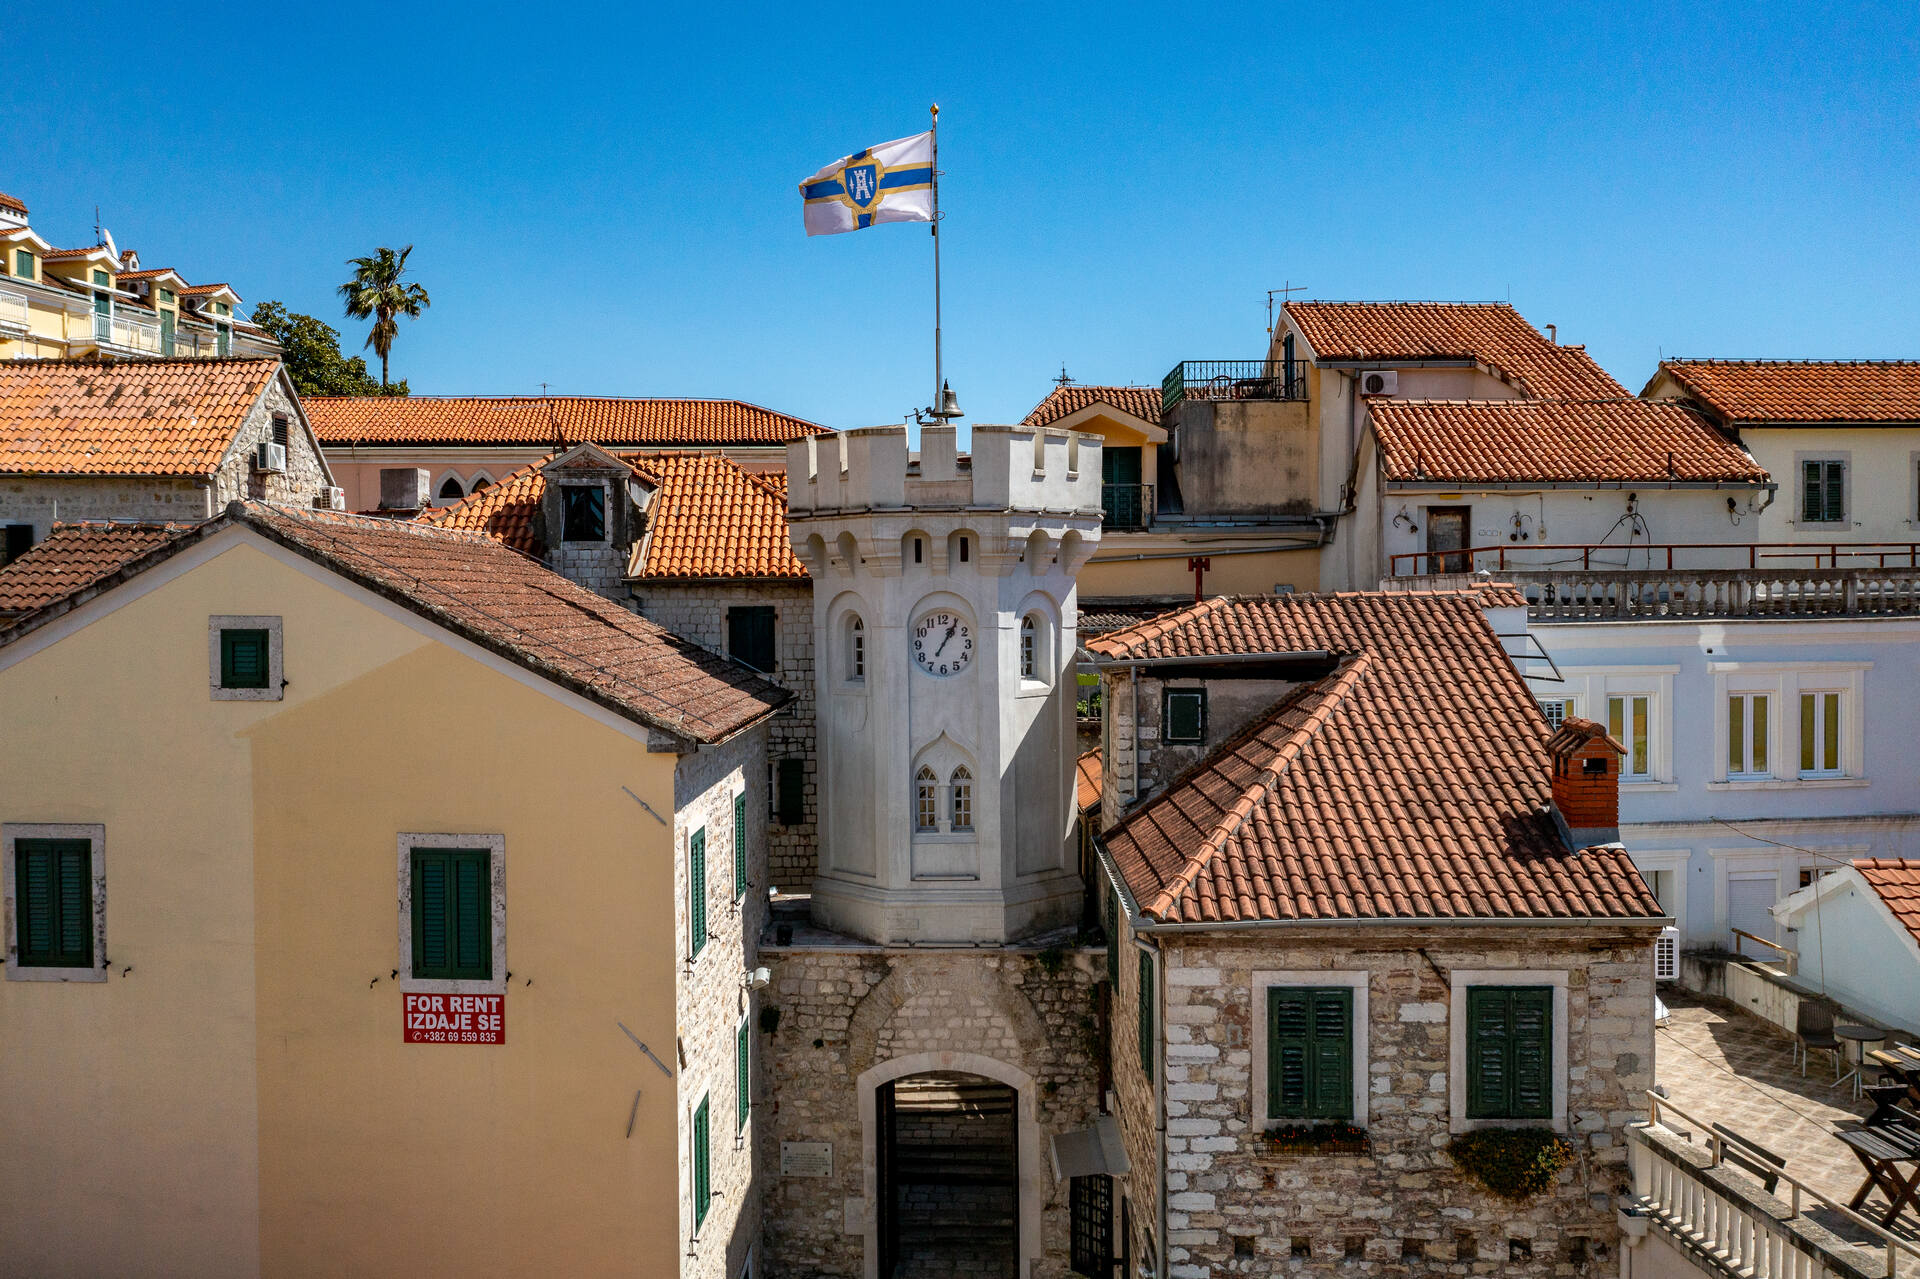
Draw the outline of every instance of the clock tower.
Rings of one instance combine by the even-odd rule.
[[[872,428],[807,438],[788,445],[790,540],[813,580],[821,846],[812,909],[818,924],[877,942],[1005,942],[1076,921],[1082,900],[1072,836],[1077,573],[1097,546],[1101,523],[1099,438],[1043,428],[976,426],[970,457],[957,454],[954,428],[927,426],[919,455],[908,453],[905,427]]]

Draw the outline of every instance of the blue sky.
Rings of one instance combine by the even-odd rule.
[[[923,129],[929,101],[941,102],[947,370],[972,421],[1017,421],[1063,365],[1078,381],[1156,381],[1177,359],[1252,357],[1264,350],[1265,291],[1290,281],[1318,298],[1506,298],[1638,389],[1661,354],[1920,356],[1920,46],[1910,6],[1718,6],[1698,14],[1623,3],[1583,8],[1184,6],[623,6],[619,8],[79,6],[60,26],[102,33],[107,54],[64,40],[12,41],[0,99],[12,126],[0,187],[31,205],[36,228],[63,246],[90,240],[95,203],[121,244],[196,281],[230,280],[250,304],[272,297],[329,320],[357,347],[365,328],[340,320],[334,292],[347,257],[406,242],[434,308],[400,332],[394,370],[422,392],[737,396],[839,427],[893,421],[931,397],[931,255],[923,225],[806,239],[795,184],[839,154]]]

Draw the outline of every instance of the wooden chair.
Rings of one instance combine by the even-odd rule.
[[[1835,1023],[1833,1011],[1826,1005],[1803,997],[1798,1003],[1796,1018],[1796,1056],[1802,1075],[1806,1076],[1808,1058],[1812,1049],[1833,1053],[1835,1081],[1841,1078],[1845,1057],[1840,1040],[1832,1033]]]
[[[1735,1165],[1752,1173],[1761,1180],[1763,1190],[1770,1194],[1775,1190],[1781,1174],[1787,1169],[1785,1159],[1725,1125],[1715,1122],[1710,1126],[1722,1138],[1721,1153],[1723,1162]]]

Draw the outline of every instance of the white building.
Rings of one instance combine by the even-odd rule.
[[[1920,864],[1881,859],[1858,859],[1820,876],[1817,881],[1789,895],[1775,912],[1800,956],[1797,975],[1803,985],[1822,991],[1845,1006],[1909,1036],[1920,1033]]]

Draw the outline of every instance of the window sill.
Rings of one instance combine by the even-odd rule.
[[[1565,1134],[1570,1130],[1566,1117],[1514,1119],[1494,1118],[1469,1118],[1454,1116],[1449,1119],[1449,1132],[1455,1134],[1486,1130],[1509,1129],[1531,1129],[1546,1128],[1556,1133]]]
[[[1620,785],[1621,792],[1655,793],[1677,792],[1679,788],[1677,783],[1670,781],[1651,780],[1641,781],[1631,781],[1623,779]]]
[[[470,995],[485,994],[504,995],[507,989],[507,983],[504,976],[488,979],[462,979],[416,978],[403,971],[397,982],[403,994],[429,994]]]
[[[108,973],[104,967],[63,967],[20,964],[10,960],[6,966],[6,979],[10,981],[32,982],[101,983],[107,980]]]
[[[1706,789],[1710,791],[1756,791],[1863,788],[1869,785],[1869,779],[1852,777],[1808,777],[1802,778],[1734,779],[1706,783]]]

